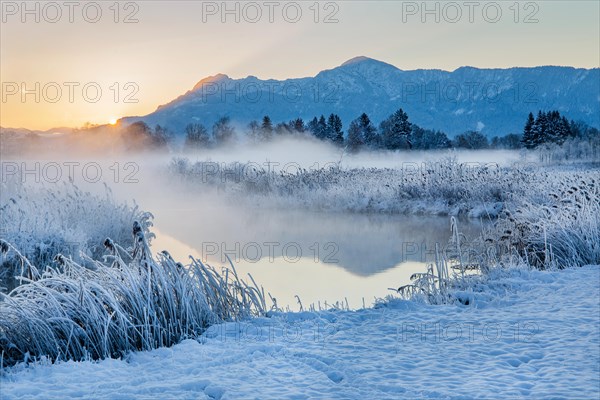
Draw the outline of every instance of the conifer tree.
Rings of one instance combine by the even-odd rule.
[[[408,116],[401,108],[381,123],[382,138],[384,147],[391,150],[395,150],[408,147],[412,147],[409,138],[411,131],[411,124],[408,119]]]
[[[536,141],[534,135],[535,117],[534,119],[533,113],[530,112],[526,123],[523,132],[523,136],[522,141],[524,146],[528,149],[532,149],[536,147]]]
[[[324,115],[321,115],[318,121],[316,128],[315,136],[319,139],[323,140],[326,139],[327,133],[327,124]]]
[[[375,148],[379,147],[380,143],[380,137],[375,127],[366,113],[363,113],[358,119],[361,132],[362,141],[365,145],[370,147]]]
[[[376,128],[372,124],[370,119],[366,113],[364,113],[352,122],[348,130],[348,136],[347,143],[350,150],[356,151],[365,146],[375,148],[379,146],[379,135]]]
[[[273,127],[272,122],[269,116],[267,115],[263,117],[263,118],[261,126],[261,132],[262,140],[264,141],[268,141],[272,139],[273,131]]]
[[[343,140],[342,121],[340,117],[335,114],[331,114],[327,121],[327,126],[326,130],[328,135],[326,135],[328,140],[339,145],[343,144]]]
[[[290,121],[289,124],[290,128],[294,131],[298,133],[302,133],[305,132],[306,128],[304,122],[302,118],[297,118],[297,119]]]
[[[358,120],[355,120],[350,123],[350,125],[348,129],[347,146],[350,151],[355,152],[359,150],[364,144],[361,133],[361,129]]]

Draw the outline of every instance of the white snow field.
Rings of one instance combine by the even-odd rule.
[[[173,347],[133,353],[123,360],[107,360],[96,362],[61,362],[54,365],[17,366],[7,370],[0,379],[1,399],[253,399],[491,399],[534,398],[598,399],[600,395],[600,265],[547,272],[519,269],[492,274],[491,284],[475,286],[469,305],[434,306],[412,301],[388,300],[372,308],[355,311],[310,312],[277,314],[240,323],[229,323],[211,327],[199,341],[187,340]]]

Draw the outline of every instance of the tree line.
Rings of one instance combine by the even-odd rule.
[[[275,124],[267,114],[261,121],[254,120],[247,125],[243,132],[249,142],[257,144],[269,142],[277,137],[291,136],[310,137],[342,147],[351,152],[363,150],[429,150],[454,148],[467,149],[516,149],[523,148],[532,149],[546,143],[562,144],[569,138],[583,138],[597,136],[599,131],[581,122],[569,121],[557,111],[539,111],[536,119],[531,112],[528,117],[522,134],[513,133],[505,136],[489,139],[479,131],[468,131],[451,139],[442,131],[423,128],[411,122],[407,113],[400,108],[376,126],[365,112],[349,123],[346,133],[340,116],[333,113],[328,116],[322,115],[306,122],[301,118]],[[201,123],[194,122],[187,125],[184,130],[184,148],[190,150],[209,148],[234,143],[238,138],[238,133],[229,117],[221,117],[209,129]],[[153,130],[143,122],[137,122],[125,128],[125,134],[139,142],[141,137],[148,146],[158,148],[167,146],[173,135],[158,124]]]
[[[261,121],[254,120],[247,125],[244,134],[250,142],[257,143],[268,142],[276,137],[289,136],[297,136],[312,137],[347,149],[352,152],[368,149],[373,150],[420,150],[443,149],[454,147],[472,147],[471,142],[479,146],[483,143],[486,148],[489,144],[485,136],[478,132],[469,132],[464,135],[459,135],[453,142],[444,132],[421,128],[415,124],[410,122],[407,113],[400,109],[376,126],[367,114],[363,113],[351,122],[345,133],[341,117],[333,113],[328,116],[321,115],[306,122],[301,118],[275,124],[268,115],[264,116]],[[235,140],[236,136],[235,131],[228,117],[223,117],[216,122],[210,131],[201,123],[189,123],[185,129],[185,147],[191,149],[205,148],[222,144]]]
[[[569,121],[565,116],[561,116],[560,112],[556,110],[546,112],[539,110],[535,118],[533,113],[529,113],[523,132],[522,141],[523,146],[528,149],[533,149],[542,145],[549,144],[553,144],[562,145],[567,139],[586,139],[593,138],[598,136],[598,129],[590,127],[586,124],[581,122]]]

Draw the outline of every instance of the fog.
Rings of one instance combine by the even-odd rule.
[[[189,154],[179,154],[193,161],[212,161],[221,163],[244,162],[250,162],[277,170],[283,166],[295,164],[307,169],[341,164],[344,168],[402,168],[404,163],[419,163],[435,161],[448,157],[456,157],[457,161],[463,163],[473,163],[507,165],[515,162],[530,161],[521,152],[510,150],[443,150],[421,151],[401,151],[397,152],[383,151],[362,151],[354,154],[350,153],[345,149],[310,138],[285,137],[276,139],[271,142],[257,145],[247,144],[240,144]]]
[[[214,188],[192,185],[173,177],[167,170],[173,158],[184,157],[192,162],[207,161],[218,164],[253,163],[271,170],[285,169],[291,173],[297,167],[309,169],[338,165],[343,168],[413,168],[421,163],[453,157],[459,162],[506,165],[525,161],[518,152],[506,151],[372,152],[350,154],[339,148],[309,139],[282,138],[262,145],[239,144],[195,152],[167,151],[149,151],[127,152],[117,148],[122,144],[117,134],[105,140],[114,140],[109,151],[100,141],[95,149],[89,146],[100,139],[95,134],[86,140],[85,151],[80,151],[81,140],[78,136],[72,145],[67,136],[38,138],[38,148],[48,150],[4,157],[2,164],[2,181],[18,178],[26,184],[47,187],[71,180],[75,185],[90,192],[103,193],[109,188],[118,201],[138,204],[140,208],[154,214],[155,232],[159,236],[154,240],[153,251],[167,250],[184,263],[188,253],[202,258],[213,265],[227,265],[225,254],[229,256],[242,274],[251,273],[258,280],[263,279],[266,290],[286,301],[293,301],[293,295],[298,294],[311,301],[341,299],[332,297],[344,294],[356,307],[362,297],[386,296],[388,287],[407,283],[411,274],[433,260],[432,250],[437,242],[444,248],[450,236],[449,217],[412,217],[374,214],[328,213],[291,207],[274,209],[268,202],[247,204],[240,197],[232,201]],[[482,222],[462,220],[459,227],[471,238],[477,237]],[[40,145],[45,141],[53,145]]]

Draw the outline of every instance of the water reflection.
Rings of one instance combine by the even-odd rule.
[[[450,236],[449,217],[427,217],[353,214],[343,213],[318,213],[299,210],[260,210],[220,206],[216,208],[162,209],[156,216],[157,237],[152,244],[156,252],[167,248],[176,259],[186,259],[189,254],[202,259],[213,265],[227,265],[226,253],[232,260],[241,276],[249,273],[277,299],[280,306],[290,305],[293,310],[299,308],[294,295],[299,295],[306,309],[313,302],[315,306],[347,301],[351,308],[361,308],[364,302],[369,307],[375,297],[382,297],[390,293],[387,288],[407,284],[412,273],[424,271],[426,264],[432,261],[436,241],[443,247]],[[476,221],[460,221],[460,228],[467,237],[475,237],[480,231],[480,223]]]

